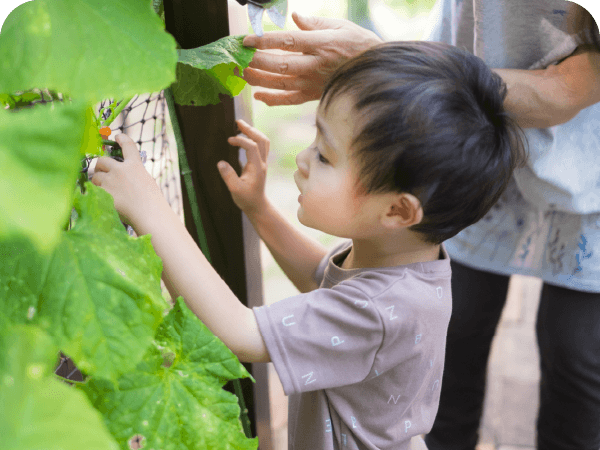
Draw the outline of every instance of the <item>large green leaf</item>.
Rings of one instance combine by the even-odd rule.
[[[154,11],[151,0],[129,0],[109,1],[87,0],[35,0],[20,5],[7,17],[0,35],[0,93],[7,93],[34,88],[48,88],[93,103],[108,98],[128,98],[139,93],[159,91],[174,82],[177,57],[176,42],[172,36],[164,31],[164,24]]]
[[[220,103],[219,94],[234,96],[238,95],[247,83],[241,78],[234,75],[234,68],[238,68],[241,74],[244,68],[248,67],[256,50],[252,48],[244,47],[242,43],[244,36],[229,36],[204,46],[195,49],[177,50],[179,54],[179,62],[177,66],[177,81],[172,88],[175,101],[179,104],[200,106]]]
[[[0,241],[21,234],[31,239],[40,251],[50,252],[59,241],[61,229],[69,218],[80,161],[81,149],[89,146],[90,138],[84,139],[85,123],[85,107],[82,103],[72,104],[58,103],[52,106],[45,105],[15,112],[0,110],[0,204]]]
[[[130,448],[128,444],[131,440],[137,439],[145,444],[144,448],[153,448],[167,450],[198,450],[202,449],[219,450],[256,450],[259,440],[246,438],[239,420],[240,408],[234,395],[222,389],[227,380],[249,377],[254,381],[235,356],[186,306],[180,296],[175,305],[159,328],[156,337],[156,345],[147,353],[135,372],[123,375],[119,380],[117,390],[109,383],[93,378],[83,387],[96,408],[103,413],[108,427],[123,449]]]
[[[118,446],[109,433],[101,415],[92,406],[84,394],[53,378],[53,368],[56,363],[58,350],[49,337],[37,327],[21,325],[0,330],[0,425],[1,449],[6,450],[78,450],[83,449],[106,450],[117,450]]]
[[[162,263],[152,248],[149,235],[136,238],[129,236],[120,221],[110,194],[90,183],[86,183],[87,194],[76,193],[75,206],[78,216],[74,229],[63,233],[63,238],[52,255],[43,257],[32,248],[18,242],[0,245],[0,251],[6,254],[0,266],[0,324],[8,322],[37,324],[49,333],[63,352],[71,357],[82,372],[100,376],[115,381],[119,374],[132,370],[141,359],[149,346],[168,306],[162,295],[160,284]]]
[[[52,326],[47,331],[56,338],[62,351],[70,356],[83,372],[114,380],[118,375],[134,368],[148,348],[168,306],[162,295],[160,281],[163,264],[152,248],[150,235],[135,238],[128,235],[120,221],[110,194],[90,183],[86,183],[86,195],[77,194],[74,205],[79,217],[74,227],[65,233],[52,258],[42,292],[39,307],[40,320],[48,319]]]

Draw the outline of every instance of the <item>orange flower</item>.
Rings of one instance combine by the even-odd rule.
[[[112,131],[110,127],[103,127],[99,129],[100,136],[101,134],[103,138],[106,139],[111,135]]]

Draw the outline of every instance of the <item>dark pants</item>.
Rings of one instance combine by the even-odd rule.
[[[537,424],[537,448],[543,450],[575,449],[580,450],[598,450],[600,446],[600,294],[576,291],[545,284],[542,290],[536,325],[536,331],[541,363],[540,402]],[[509,277],[475,270],[451,261],[453,306],[449,328],[439,410],[432,430],[425,438],[429,450],[472,450],[476,447],[485,391],[486,369],[491,343],[506,299]]]

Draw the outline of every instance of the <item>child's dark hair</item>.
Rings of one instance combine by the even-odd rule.
[[[370,49],[345,63],[330,78],[320,100],[325,113],[336,95],[349,94],[353,100],[355,110],[348,113],[359,116],[359,129],[352,142],[352,155],[358,163],[359,173],[358,189],[363,193],[404,192],[413,194],[420,200],[424,213],[422,222],[409,228],[422,234],[425,241],[439,244],[482,218],[498,199],[506,187],[514,169],[525,164],[525,148],[522,131],[503,109],[506,87],[500,77],[489,69],[481,59],[459,48],[436,42],[417,41],[384,43]]]

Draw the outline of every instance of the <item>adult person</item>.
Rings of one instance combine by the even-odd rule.
[[[486,367],[491,342],[505,302],[510,274],[534,275],[544,280],[536,326],[541,365],[540,402],[537,423],[537,446],[541,449],[598,449],[600,445],[600,104],[600,42],[597,27],[589,14],[575,3],[561,0],[438,0],[433,12],[436,22],[427,39],[461,46],[479,56],[503,78],[509,90],[504,105],[525,131],[529,146],[528,166],[517,171],[504,195],[487,216],[445,243],[452,260],[453,281],[453,311],[448,333],[446,359],[439,410],[434,427],[426,439],[429,449],[475,449],[484,396]],[[317,99],[329,74],[343,61],[382,41],[374,34],[347,21],[322,18],[303,18],[294,12],[292,16],[301,31],[266,33],[262,38],[247,36],[243,44],[259,49],[243,77],[251,84],[277,90],[256,93],[255,98],[269,105],[298,104]],[[294,53],[273,55],[261,50],[280,49]]]

